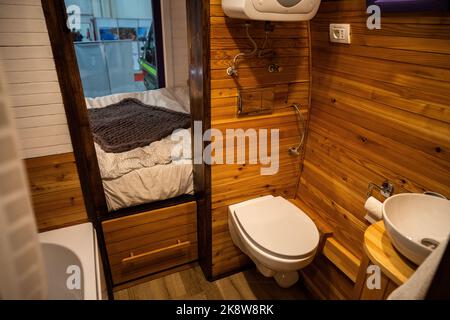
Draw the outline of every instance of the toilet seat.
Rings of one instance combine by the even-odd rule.
[[[315,254],[319,241],[319,234],[317,228],[314,223],[304,212],[288,201],[281,197],[268,196],[230,207],[231,214],[232,218],[241,231],[244,233],[246,241],[250,241],[253,245],[265,253],[281,259],[294,260],[305,259]]]

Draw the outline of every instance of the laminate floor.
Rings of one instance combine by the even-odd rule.
[[[294,286],[288,289],[284,289],[278,286],[272,278],[266,278],[254,269],[249,270],[212,282],[206,280],[199,266],[169,275],[116,292],[115,293],[115,300],[223,300],[305,300],[309,299],[307,292],[301,280]]]

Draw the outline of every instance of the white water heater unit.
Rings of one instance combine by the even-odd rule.
[[[238,18],[252,20],[275,21],[304,21],[311,20],[316,14],[320,5],[321,0],[222,0],[222,6],[226,15],[232,18]]]

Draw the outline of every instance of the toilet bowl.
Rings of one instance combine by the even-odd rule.
[[[303,211],[282,197],[266,196],[229,206],[228,219],[229,230],[234,244],[242,250],[255,264],[258,270],[266,277],[273,277],[281,287],[287,288],[295,284],[299,280],[298,271],[311,263],[316,253],[319,242],[319,233],[315,224]]]

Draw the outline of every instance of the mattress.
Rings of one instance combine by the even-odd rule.
[[[193,168],[192,161],[184,159],[179,161],[173,161],[167,164],[159,164],[134,170],[114,179],[103,179],[103,185],[108,208],[109,211],[113,211],[142,204],[174,198],[181,195],[194,193],[193,182]],[[118,102],[126,98],[136,98],[146,104],[162,107],[175,111],[189,113],[189,91],[187,87],[178,87],[174,88],[166,88],[149,91],[133,93],[117,94],[103,97],[93,98],[86,98],[87,108],[101,108]]]
[[[194,193],[193,184],[193,168],[192,164],[182,164],[173,163],[165,165],[158,165],[133,171],[119,178],[111,180],[103,180],[103,185],[109,212],[132,206],[173,198],[181,195]]]

